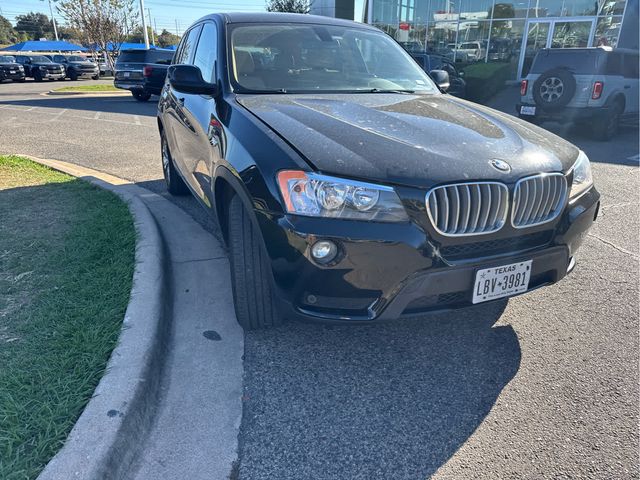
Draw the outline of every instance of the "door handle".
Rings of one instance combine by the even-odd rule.
[[[624,85],[624,89],[628,89],[632,87],[629,85]]]

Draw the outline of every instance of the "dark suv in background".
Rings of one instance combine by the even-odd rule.
[[[24,67],[16,62],[15,57],[11,56],[0,56],[0,81],[7,80],[11,80],[15,81],[24,82],[25,80],[25,76]]]
[[[52,61],[64,65],[66,69],[67,79],[76,80],[79,78],[88,77],[98,81],[100,74],[98,65],[85,57],[77,55],[47,55]]]
[[[34,80],[39,82],[45,79],[54,80],[64,80],[66,76],[65,67],[61,64],[53,62],[51,59],[43,55],[17,55],[15,60],[24,67],[26,77],[32,77]]]
[[[115,65],[115,73],[114,86],[118,88],[129,90],[137,101],[148,101],[152,95],[159,95],[163,87],[168,67],[175,52],[171,50],[157,49],[142,50],[136,49],[134,50],[124,50],[120,52]]]
[[[449,87],[446,93],[462,98],[466,98],[466,83],[463,78],[464,72],[457,70],[452,61],[441,55],[419,52],[410,51],[408,52],[426,73],[431,74],[430,72],[434,70],[442,70],[447,72],[449,76]]]

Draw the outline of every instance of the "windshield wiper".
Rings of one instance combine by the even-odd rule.
[[[396,93],[407,94],[411,94],[415,93],[415,90],[403,89],[387,89],[374,88],[367,90],[363,90],[364,92],[369,93]]]

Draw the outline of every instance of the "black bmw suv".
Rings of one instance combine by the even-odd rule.
[[[573,269],[578,249],[599,211],[599,194],[593,185],[589,160],[578,148],[546,131],[509,115],[445,94],[396,42],[372,26],[308,15],[242,13],[209,15],[188,28],[169,68],[158,109],[163,169],[168,189],[173,194],[193,193],[218,221],[229,249],[237,321],[245,328],[271,327],[287,316],[356,324],[436,310],[457,308],[517,295],[557,282]],[[446,71],[431,73],[446,85]]]

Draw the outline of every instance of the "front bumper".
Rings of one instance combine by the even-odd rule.
[[[66,72],[58,73],[45,72],[41,71],[40,73],[41,73],[42,78],[51,79],[59,79],[66,78]]]
[[[15,80],[20,80],[25,78],[25,74],[22,70],[22,72],[14,72],[0,71],[0,80],[9,80],[7,79]]]
[[[496,234],[462,239],[440,238],[413,222],[406,224],[387,224],[286,216],[278,217],[256,211],[273,268],[277,296],[282,307],[289,316],[333,322],[362,323],[395,319],[402,316],[471,306],[476,270],[529,260],[533,261],[528,291],[560,281],[573,267],[576,253],[598,213],[600,194],[593,188],[567,207],[560,217],[549,224],[518,230],[505,227]],[[320,239],[330,239],[339,246],[340,254],[332,264],[325,266],[315,264],[310,255],[310,247]]]

